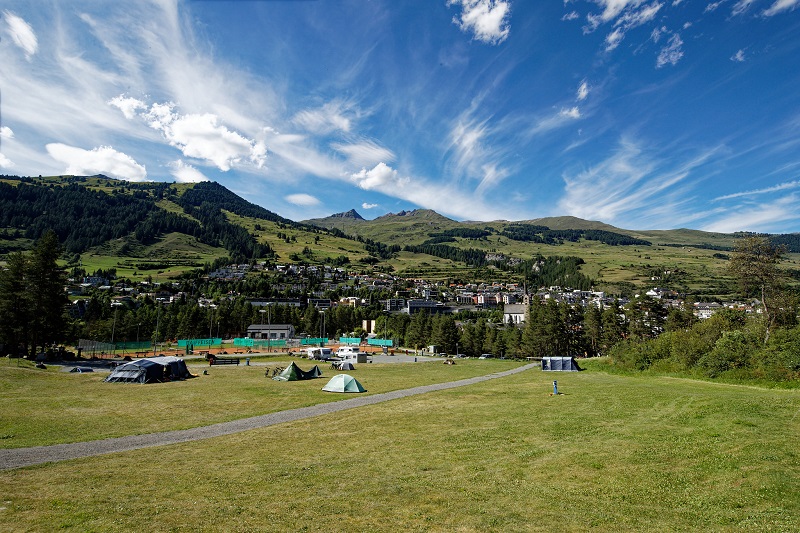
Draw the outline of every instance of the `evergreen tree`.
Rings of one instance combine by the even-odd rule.
[[[27,344],[28,328],[31,312],[28,299],[26,295],[26,278],[28,267],[28,258],[21,252],[11,253],[7,258],[6,268],[0,270],[0,341],[4,346],[4,354],[19,355],[19,346]]]
[[[29,300],[30,316],[30,325],[31,355],[35,356],[37,346],[43,346],[61,339],[61,335],[66,325],[66,311],[65,307],[69,300],[65,291],[66,277],[66,272],[58,266],[57,260],[63,250],[54,231],[50,230],[34,243],[30,258],[27,281],[27,295]]]

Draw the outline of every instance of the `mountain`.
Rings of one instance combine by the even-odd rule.
[[[376,269],[408,277],[457,282],[482,281],[523,281],[546,258],[580,264],[581,275],[596,287],[614,293],[631,293],[641,287],[667,287],[701,296],[726,294],[731,291],[726,266],[736,236],[692,230],[624,230],[601,222],[569,217],[550,217],[522,221],[458,222],[425,208],[388,214],[366,221],[355,209],[325,218],[295,222],[245,200],[219,184],[132,183],[101,176],[60,176],[43,178],[0,176],[0,258],[10,252],[27,249],[47,230],[55,231],[64,247],[69,267],[115,269],[118,275],[131,278],[152,275],[163,280],[219,261],[323,264],[370,272]],[[785,244],[793,253],[800,249],[800,235],[774,236],[775,243]]]
[[[254,260],[324,263],[366,259],[369,255],[364,244],[319,228],[294,222],[241,198],[218,183],[174,184],[159,182],[133,183],[99,176],[18,177],[0,175],[0,255],[27,249],[49,229],[55,232],[71,263],[88,268],[115,268],[120,275],[133,276],[156,273],[166,277],[216,261],[248,262]],[[314,243],[314,251],[307,247]]]

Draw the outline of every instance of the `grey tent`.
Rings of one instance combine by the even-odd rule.
[[[541,363],[543,371],[581,371],[582,369],[578,365],[573,356],[550,356],[548,357],[543,357]]]
[[[130,382],[143,383],[181,380],[192,377],[183,359],[170,356],[159,356],[150,358],[138,359],[116,367],[104,381],[109,382]]]
[[[366,389],[354,378],[347,374],[338,374],[331,379],[322,390],[327,392],[356,393],[365,392]]]
[[[310,371],[304,371],[297,366],[293,361],[281,373],[274,377],[273,380],[280,381],[289,381],[306,380],[321,377],[322,373],[318,366],[316,364]]]
[[[342,371],[349,370],[354,370],[355,368],[353,364],[351,362],[347,361],[342,361],[337,364],[337,366],[338,370]]]

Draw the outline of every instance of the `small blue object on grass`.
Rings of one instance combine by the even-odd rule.
[[[557,385],[557,381],[554,380],[553,383],[553,393],[554,395],[558,395],[559,394],[558,392]]]

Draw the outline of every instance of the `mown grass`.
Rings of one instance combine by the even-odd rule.
[[[797,531],[800,527],[800,414],[798,391],[774,390],[654,377],[612,375],[607,373],[553,374],[531,371],[463,388],[452,389],[205,441],[0,472],[0,522],[5,530],[48,530],[357,531],[622,531]],[[561,395],[551,396],[553,379],[558,379]]]
[[[3,406],[3,415],[0,420],[0,449],[74,442],[195,427],[332,401],[340,400],[341,396],[320,391],[329,379],[338,372],[321,363],[323,378],[289,383],[275,381],[265,376],[265,369],[286,365],[292,360],[285,355],[251,359],[255,362],[268,360],[268,365],[240,366],[209,366],[198,361],[189,363],[189,370],[199,377],[183,381],[142,385],[102,382],[108,373],[99,372],[83,374],[65,373],[54,365],[43,371],[35,368],[30,363],[4,359],[0,360],[0,402]],[[433,362],[410,364],[363,364],[351,372],[365,387],[368,395],[417,386],[456,380],[508,369],[519,364],[505,361],[486,361],[470,360],[451,366]],[[297,359],[299,367],[308,371],[316,363]]]

